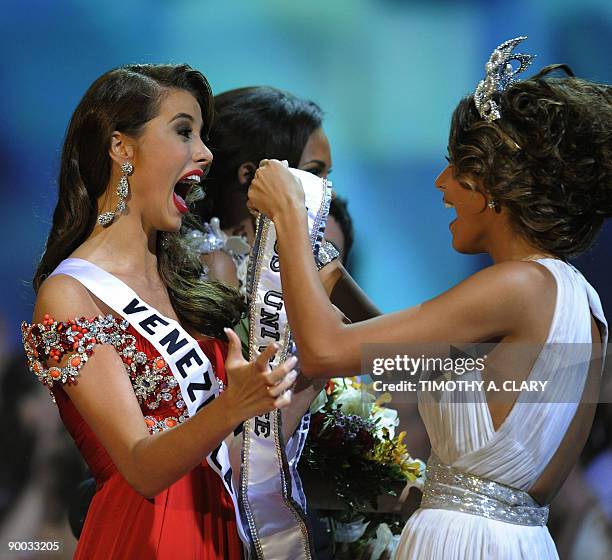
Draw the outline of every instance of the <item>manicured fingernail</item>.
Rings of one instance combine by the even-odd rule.
[[[293,379],[297,378],[298,374],[297,371],[293,370],[291,370],[287,375],[289,378],[293,380]]]
[[[297,363],[298,359],[296,358],[298,357],[292,356],[287,360],[290,365],[291,366],[292,366]]]

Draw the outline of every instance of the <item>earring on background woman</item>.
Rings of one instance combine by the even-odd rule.
[[[119,200],[115,211],[104,212],[99,216],[97,220],[100,225],[105,227],[111,224],[116,216],[122,213],[126,207],[126,201],[129,191],[128,176],[132,174],[133,170],[133,166],[130,162],[126,162],[121,165],[122,173],[116,192],[119,197]]]

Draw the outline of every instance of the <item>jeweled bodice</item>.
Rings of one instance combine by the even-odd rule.
[[[49,390],[54,400],[58,385],[77,383],[82,368],[94,353],[96,344],[108,344],[114,347],[123,363],[150,433],[173,427],[188,418],[187,408],[181,396],[178,384],[164,359],[147,340],[142,337],[123,319],[108,315],[88,319],[84,317],[64,322],[59,322],[48,316],[39,324],[22,323],[22,337],[30,369]]]

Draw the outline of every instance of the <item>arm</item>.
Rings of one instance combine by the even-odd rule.
[[[294,388],[291,405],[282,409],[282,430],[285,443],[293,436],[303,416],[307,413],[312,402],[321,391],[326,383],[314,382],[302,376],[300,378],[311,382],[307,384],[298,382],[300,388]]]
[[[368,343],[476,342],[514,334],[526,317],[534,314],[533,304],[545,279],[542,272],[526,263],[503,263],[481,271],[445,293],[418,306],[351,325],[345,325],[337,316],[328,300],[312,259],[307,257],[310,253],[306,216],[301,189],[292,176],[280,163],[273,161],[264,162],[257,172],[249,193],[249,204],[273,219],[277,233],[283,289],[288,315],[300,353],[302,372],[312,377],[323,376],[333,371],[335,375],[359,372],[361,345]]]
[[[277,347],[271,346],[251,365],[242,358],[238,338],[229,330],[230,346],[226,363],[229,381],[227,389],[216,399],[188,420],[169,430],[150,436],[123,362],[111,345],[97,345],[93,354],[80,371],[77,384],[63,386],[65,391],[83,418],[92,429],[122,475],[136,491],[147,497],[153,497],[195,467],[243,420],[286,405],[291,399],[285,391],[295,380],[295,374],[287,375],[293,363],[288,361],[271,372],[266,361],[274,355]],[[34,322],[41,322],[46,312],[60,321],[73,317],[100,315],[101,311],[87,291],[77,281],[65,276],[56,276],[46,281],[39,294],[34,315]]]
[[[350,322],[358,322],[381,315],[380,311],[353,279],[339,261],[340,260],[336,259],[319,270],[319,277],[324,286],[331,302],[348,318]]]
[[[341,310],[350,321],[355,322],[380,315],[380,311],[357,284],[339,261],[337,258],[319,271],[319,277],[332,303]],[[208,275],[211,280],[222,282],[238,289],[239,284],[233,259],[226,253],[222,251],[215,251],[200,256],[201,263],[208,267]]]

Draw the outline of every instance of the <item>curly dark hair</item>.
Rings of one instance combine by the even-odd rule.
[[[473,95],[462,99],[453,113],[449,141],[450,162],[455,166],[458,177],[466,178],[465,182],[492,198],[499,208],[506,208],[515,231],[536,247],[560,258],[571,258],[589,249],[600,230],[605,218],[612,216],[612,86],[575,78],[569,66],[556,64],[548,66],[531,78],[514,84],[505,91],[493,96],[501,111],[501,119],[489,123],[481,118],[474,104]],[[546,77],[550,72],[563,69],[569,75],[560,78]]]

